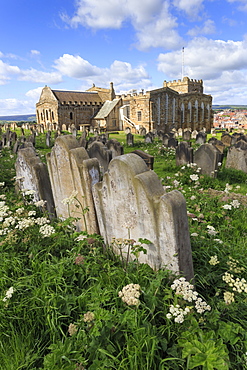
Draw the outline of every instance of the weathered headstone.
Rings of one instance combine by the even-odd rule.
[[[169,137],[168,143],[168,147],[175,148],[176,148],[178,144],[178,140],[173,137],[171,137],[170,139]]]
[[[148,168],[148,169],[153,170],[154,158],[155,157],[147,153],[140,150],[134,150],[132,153],[136,154],[142,158],[146,164]]]
[[[247,173],[247,149],[241,149],[240,147],[236,147],[234,146],[228,149],[228,150],[225,167],[228,168],[232,168],[243,171],[243,172]]]
[[[168,143],[169,139],[170,138],[168,134],[164,134],[163,137],[162,142],[165,147],[168,147]]]
[[[185,199],[179,191],[175,190],[169,193],[165,193],[164,189],[158,177],[154,171],[150,171],[143,160],[136,154],[130,153],[115,158],[110,162],[108,171],[105,174],[102,182],[95,184],[93,188],[93,195],[99,223],[100,232],[104,239],[106,244],[111,244],[114,238],[118,238],[129,239],[129,236],[136,241],[140,238],[145,238],[149,240],[151,244],[144,246],[147,250],[147,254],[140,253],[138,258],[140,262],[149,264],[152,268],[157,269],[164,267],[176,273],[183,273],[189,281],[193,276],[193,267],[188,223]],[[128,247],[127,245],[121,252],[126,256]],[[114,252],[119,253],[117,246]]]
[[[196,139],[198,132],[197,130],[193,130],[191,134],[191,138],[194,139]]]
[[[98,141],[94,141],[87,147],[87,151],[90,158],[97,158],[100,166],[101,172],[103,174],[107,171],[109,163],[111,160],[112,159],[112,155],[111,151],[107,149],[107,148],[103,143]]]
[[[134,144],[134,135],[130,133],[129,132],[126,136],[127,147],[128,146],[133,146]]]
[[[147,132],[146,128],[144,127],[140,127],[139,132],[139,133],[141,136],[145,136]]]
[[[222,143],[227,147],[230,147],[232,144],[232,136],[230,134],[226,133],[224,134],[222,134],[221,139]]]
[[[201,145],[206,143],[207,135],[205,132],[201,131],[196,135],[196,143]]]
[[[176,149],[176,165],[179,166],[184,165],[189,163],[193,163],[193,150],[189,145],[187,141],[183,142],[185,141],[179,143]]]
[[[52,132],[48,131],[46,133],[46,146],[49,147],[51,146],[51,133]]]
[[[52,189],[56,208],[57,216],[62,218],[73,217],[79,218],[76,224],[78,230],[84,230],[90,233],[98,233],[98,227],[92,195],[92,187],[100,178],[99,164],[97,159],[90,159],[84,147],[79,147],[76,138],[72,135],[64,135],[57,138],[51,152],[47,154],[47,163],[50,176]],[[87,207],[88,209],[83,218],[83,212]],[[76,199],[72,196],[76,193]],[[68,202],[70,198],[71,203]]]
[[[16,172],[17,182],[17,189],[21,191],[25,189],[31,190],[35,191],[33,198],[34,202],[42,200],[46,201],[45,207],[50,215],[55,215],[54,200],[52,192],[50,180],[47,168],[45,164],[41,161],[31,143],[29,142],[30,146],[22,149],[19,149],[17,159],[15,164]]]
[[[191,131],[189,130],[185,130],[183,133],[183,140],[186,141],[190,141],[191,139]]]
[[[194,161],[197,165],[197,166],[201,168],[201,173],[209,176],[215,178],[217,175],[218,167],[218,163],[221,162],[222,157],[220,152],[214,145],[206,143],[207,144],[203,144],[195,151],[194,156]]]
[[[109,150],[110,150],[112,154],[111,157],[114,158],[117,156],[125,154],[124,153],[124,149],[122,145],[115,139],[111,139],[107,141],[106,145],[108,149]]]
[[[153,141],[153,134],[150,132],[146,134],[145,137],[145,143],[152,143]]]

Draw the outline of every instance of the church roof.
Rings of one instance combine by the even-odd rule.
[[[58,101],[62,104],[65,102],[66,104],[70,104],[91,103],[95,104],[102,103],[102,100],[97,92],[88,92],[70,91],[56,90],[52,90],[53,93]]]
[[[108,101],[110,100],[105,101],[103,105],[99,111],[94,118],[95,119],[103,119],[109,115],[110,113],[115,107],[119,101],[121,99],[115,99],[112,101]]]

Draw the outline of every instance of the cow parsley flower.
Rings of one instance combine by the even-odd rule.
[[[192,174],[191,176],[190,174],[190,179],[193,181],[198,181],[199,180],[199,176],[196,174]]]
[[[139,299],[140,293],[141,295],[140,289],[140,285],[131,283],[131,284],[126,285],[118,294],[122,299],[127,305],[131,305],[138,306],[140,302]]]
[[[46,224],[42,226],[41,226],[39,230],[39,231],[43,236],[44,237],[48,237],[55,233],[55,230],[53,226]]]
[[[209,261],[210,266],[211,265],[215,265],[219,263],[220,263],[217,257],[217,255],[214,255],[213,257],[212,255]]]

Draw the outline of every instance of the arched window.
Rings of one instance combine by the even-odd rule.
[[[46,117],[47,121],[49,118],[48,114],[48,110],[46,110]]]
[[[192,122],[192,111],[191,102],[188,103],[189,118],[189,122]]]
[[[168,122],[168,111],[169,97],[167,93],[166,94],[165,109],[165,124],[169,123]]]
[[[182,103],[181,108],[181,122],[184,123],[185,119],[185,112],[184,103]]]
[[[201,122],[205,121],[204,120],[204,102],[202,102],[201,105]]]
[[[70,112],[70,120],[74,119],[73,118],[73,112]]]
[[[195,122],[198,122],[198,102],[196,99],[195,104]]]
[[[157,125],[160,125],[160,95],[157,100],[157,119],[158,117],[157,121]]]
[[[176,100],[177,99],[173,98],[172,111],[172,121],[174,125],[175,121],[175,119],[176,113],[175,115],[176,109]]]

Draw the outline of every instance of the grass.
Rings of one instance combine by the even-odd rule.
[[[143,138],[135,135],[135,147],[127,147],[124,133],[110,135],[123,143],[125,153],[138,149],[145,151],[154,156],[154,169],[168,191],[178,189],[186,198],[195,275],[194,288],[184,288],[178,295],[174,285],[183,283],[167,269],[153,271],[150,267],[135,260],[125,265],[120,257],[114,255],[110,246],[105,246],[101,236],[75,232],[72,219],[50,221],[40,208],[29,202],[30,196],[22,197],[15,193],[14,165],[16,157],[9,149],[2,149],[0,160],[1,185],[0,190],[0,246],[1,250],[0,269],[0,361],[2,369],[49,370],[102,370],[107,369],[126,370],[229,369],[236,370],[247,369],[247,258],[246,254],[247,242],[246,208],[247,174],[240,171],[225,169],[223,163],[216,179],[201,175],[194,166],[175,166],[175,150],[164,148],[157,138],[153,144],[145,144]],[[118,294],[128,284],[137,284],[139,293],[136,297],[137,304],[127,305]],[[196,305],[200,303],[197,299],[185,300],[185,290],[189,296],[195,290],[209,308],[200,314]],[[36,139],[38,153],[45,162],[45,153],[52,149],[45,147],[45,135],[39,135]],[[41,234],[41,223],[54,227],[49,236]],[[174,315],[174,309],[183,312],[180,317]],[[191,175],[198,175],[198,180],[192,180]]]

